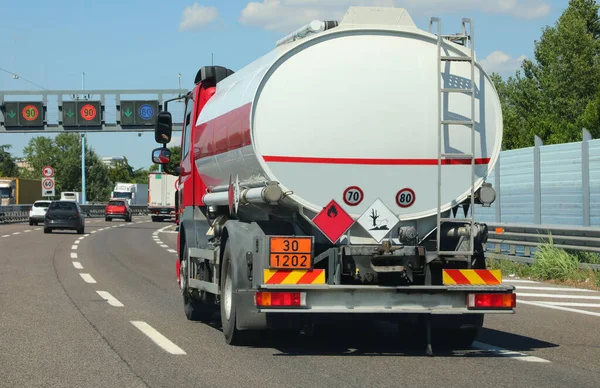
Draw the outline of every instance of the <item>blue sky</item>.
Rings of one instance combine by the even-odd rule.
[[[276,40],[313,19],[339,20],[349,5],[394,5],[406,8],[420,28],[427,29],[429,16],[441,16],[445,33],[459,32],[461,17],[473,17],[476,34],[476,50],[478,59],[488,71],[495,71],[505,76],[513,74],[523,56],[532,57],[535,40],[539,39],[543,27],[554,23],[568,4],[568,0],[262,0],[250,2],[246,0],[172,0],[168,1],[146,0],[109,0],[95,1],[57,0],[3,0],[0,6],[2,46],[0,57],[0,68],[18,74],[21,78],[15,79],[8,73],[0,70],[0,90],[40,90],[23,78],[50,90],[81,88],[81,73],[85,72],[85,89],[128,89],[177,88],[179,72],[183,88],[192,88],[194,75],[201,66],[210,64],[212,52],[216,63],[237,70],[274,48]],[[89,134],[89,143],[100,156],[126,156],[135,168],[150,166],[150,150],[157,146],[151,134],[106,134]],[[11,144],[13,155],[20,156],[29,139],[40,134],[0,134],[0,144]]]

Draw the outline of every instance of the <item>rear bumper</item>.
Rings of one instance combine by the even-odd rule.
[[[45,220],[44,222],[44,226],[45,228],[56,229],[79,229],[84,227],[84,224],[78,220]]]
[[[44,221],[45,217],[44,215],[30,215],[29,218],[31,221],[42,222]]]
[[[398,316],[410,314],[449,315],[462,316],[488,314],[514,314],[514,308],[470,309],[466,306],[468,295],[472,293],[514,293],[515,286],[420,286],[402,287],[305,285],[263,285],[255,290],[247,290],[239,291],[236,296],[239,310],[238,327],[242,329],[260,329],[268,326],[267,315],[293,314],[297,316],[328,315],[344,315],[367,314],[375,318],[386,316]],[[256,307],[254,297],[257,291],[282,291],[301,292],[305,293],[305,306],[292,308],[286,307]]]
[[[125,213],[117,212],[105,212],[105,217],[120,218],[125,218],[129,217],[129,214]]]

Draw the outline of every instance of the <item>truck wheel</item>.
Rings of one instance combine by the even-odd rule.
[[[204,303],[200,300],[196,299],[192,294],[192,290],[188,286],[188,277],[187,270],[188,272],[189,255],[186,242],[183,249],[184,256],[180,263],[180,286],[183,298],[185,314],[188,320],[206,322],[211,320],[215,307]]]
[[[220,304],[222,328],[226,342],[231,345],[241,345],[248,339],[248,331],[242,331],[237,329],[236,324],[236,307],[234,291],[234,286],[236,283],[233,277],[234,275],[232,270],[231,259],[232,258],[230,241],[227,240],[223,256],[221,276],[221,291]]]

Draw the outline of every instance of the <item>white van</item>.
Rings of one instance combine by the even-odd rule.
[[[74,201],[79,203],[80,202],[81,194],[80,192],[62,192],[61,195],[61,200]]]

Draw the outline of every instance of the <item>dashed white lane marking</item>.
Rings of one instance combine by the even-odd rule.
[[[85,282],[90,283],[96,283],[96,281],[90,274],[86,273],[80,273],[80,275]]]
[[[93,234],[97,232],[98,231],[91,231],[91,234]]]
[[[550,291],[571,292],[598,292],[593,290],[588,289],[572,288],[562,287],[564,288],[556,287],[542,287],[520,286],[516,286],[517,291],[518,290],[529,290]]]
[[[490,345],[478,342],[474,342],[472,346],[473,348],[481,350],[490,351],[502,356],[514,358],[520,361],[530,362],[549,363],[550,361],[537,357],[514,351],[504,349]]]
[[[600,317],[600,313],[576,309],[569,308],[567,307],[556,306],[548,304],[541,302],[534,302],[528,301],[518,300],[517,304],[523,304],[530,305],[547,308],[554,309],[571,312],[587,315],[593,316]]]
[[[87,237],[91,234],[87,233],[89,234],[85,234],[84,237]],[[83,238],[83,237],[82,236],[82,238]]]
[[[74,245],[70,248],[73,250],[77,250],[78,249],[78,245]]]
[[[25,230],[25,233],[31,232],[33,230]]]
[[[96,291],[100,296],[108,302],[111,306],[118,307],[123,307],[124,305],[118,300],[109,293],[105,291]]]
[[[155,343],[170,354],[180,355],[184,355],[187,353],[184,351],[144,321],[130,321],[134,326],[147,336]]]
[[[600,296],[578,295],[554,294],[532,293],[525,293],[515,292],[516,296],[529,297],[545,298],[564,299],[572,299],[593,300],[600,300]]]
[[[164,248],[169,248],[168,245],[164,244],[159,245]]]
[[[84,239],[86,235],[87,236],[89,235],[87,234],[82,237],[79,237],[78,240],[79,241]]]
[[[168,252],[173,253],[177,253],[177,251],[173,249],[168,249]]]
[[[14,232],[13,235],[17,235],[22,233],[21,232]]]
[[[83,267],[81,263],[76,261],[73,261],[73,266],[77,269],[83,269]]]
[[[81,240],[82,239],[79,239],[75,241],[75,244],[80,244]]]
[[[35,229],[37,232],[37,230],[41,230],[43,228],[40,227]]]
[[[4,238],[9,237],[11,236],[9,235],[3,235],[2,237]]]
[[[72,252],[70,255],[71,258],[73,259],[77,259],[78,257],[77,253]]]

